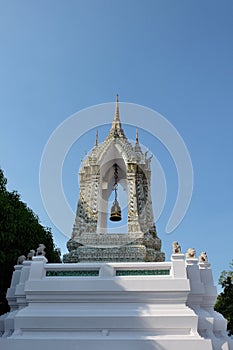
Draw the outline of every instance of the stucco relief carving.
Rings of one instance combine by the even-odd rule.
[[[27,255],[27,260],[31,261],[33,257],[34,255],[35,257],[35,250],[30,250],[28,254]]]
[[[186,253],[186,259],[195,258],[196,258],[196,250],[193,248],[189,248]]]
[[[45,248],[46,248],[44,244],[39,244],[39,248],[38,246],[36,253],[36,256],[42,256],[40,255],[45,256],[46,255]]]
[[[199,257],[199,262],[208,262],[208,260],[206,252],[201,252],[200,256]]]
[[[18,257],[17,261],[17,265],[22,265],[23,263],[26,259],[27,258],[23,255],[22,255]]]
[[[174,254],[180,254],[181,252],[181,248],[178,242],[176,241],[172,243],[173,253]]]

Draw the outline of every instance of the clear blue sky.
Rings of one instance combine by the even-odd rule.
[[[8,180],[8,189],[18,191],[25,202],[38,214],[43,225],[52,227],[56,244],[63,247],[67,239],[57,231],[49,219],[43,206],[39,188],[39,166],[44,147],[54,129],[69,116],[82,109],[96,104],[114,101],[117,91],[120,96],[120,101],[136,103],[156,110],[168,119],[176,128],[182,136],[190,153],[194,169],[194,192],[187,215],[178,228],[170,236],[164,232],[175,199],[177,176],[163,148],[158,144],[157,156],[164,169],[168,184],[168,194],[165,209],[157,224],[158,233],[163,242],[163,248],[169,260],[172,241],[178,240],[184,251],[191,246],[195,247],[198,253],[205,250],[213,267],[216,282],[221,271],[226,268],[233,257],[233,190],[232,186],[233,114],[233,2],[229,0],[218,1],[212,0],[148,0],[144,1],[122,0],[115,1],[33,0],[0,0],[0,105],[1,127],[0,164]],[[77,150],[77,156],[68,156],[63,169],[64,190],[74,211],[78,202],[77,173],[80,163],[80,155],[89,144],[90,139],[85,136]],[[146,145],[150,140],[142,134],[141,142]],[[100,137],[101,141],[106,135],[107,129],[102,129]]]

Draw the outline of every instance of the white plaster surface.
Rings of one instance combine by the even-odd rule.
[[[198,263],[198,259],[184,259],[184,254],[173,254],[170,262],[144,263],[89,263],[67,264],[48,264],[46,259],[42,256],[34,257],[32,262],[26,262],[21,266],[16,266],[8,296],[12,309],[10,313],[1,317],[0,322],[0,350],[21,350],[46,348],[60,350],[95,350],[119,350],[190,349],[206,350],[215,349],[233,349],[232,342],[226,333],[226,320],[213,309],[217,293],[213,281],[210,263]],[[60,271],[70,274],[83,272],[87,276],[47,276],[48,272],[56,274]],[[99,271],[98,276],[91,276],[93,271]],[[159,272],[156,276],[154,270]]]

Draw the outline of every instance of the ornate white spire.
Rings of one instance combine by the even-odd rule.
[[[119,100],[118,99],[119,95],[117,93],[116,96],[116,104],[115,115],[115,119],[116,121],[120,121],[119,116]]]
[[[114,119],[112,123],[112,128],[114,129],[118,128],[116,127],[119,126],[121,127],[121,125],[119,111],[119,106],[118,93],[116,96],[116,101],[115,112]]]
[[[111,133],[114,133],[114,136],[117,137],[125,137],[124,132],[121,125],[119,110],[119,106],[118,93],[116,96],[116,101],[115,112],[114,119],[112,123]]]

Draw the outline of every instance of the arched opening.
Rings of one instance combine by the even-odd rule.
[[[125,179],[121,179],[118,184],[118,188],[117,192],[118,192],[117,198],[121,209],[121,219],[120,221],[112,222],[110,219],[112,206],[115,199],[115,197],[114,190],[111,191],[108,200],[108,207],[107,228],[107,232],[112,234],[113,233],[127,233],[128,211],[128,201],[127,184]]]
[[[100,183],[98,201],[98,217],[97,232],[102,234],[105,233],[118,233],[127,232],[128,214],[128,199],[126,175],[126,167],[125,162],[120,152],[115,145],[111,145],[104,155],[101,161],[100,168]],[[114,164],[117,164],[118,174],[118,188],[117,190],[118,198],[117,198],[122,211],[122,220],[117,222],[110,221],[110,215],[111,207],[113,203],[115,194],[113,190],[115,181],[114,176]]]

